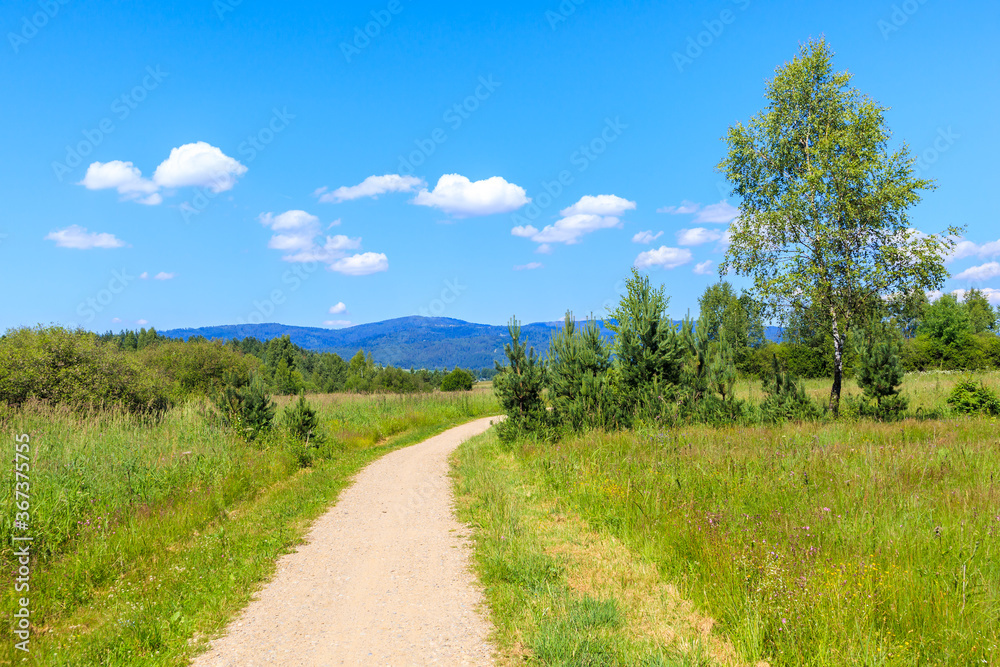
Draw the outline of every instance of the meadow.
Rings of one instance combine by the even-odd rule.
[[[934,411],[935,417],[883,423],[848,418],[752,427],[686,425],[668,429],[646,426],[613,434],[594,429],[550,443],[525,436],[508,445],[467,443],[457,459],[458,488],[466,494],[467,517],[479,527],[476,537],[477,563],[490,597],[504,655],[529,655],[540,664],[621,664],[918,665],[997,664],[1000,660],[1000,435],[995,417],[950,416],[943,398],[961,374],[908,375],[903,386],[917,412]],[[578,545],[587,530],[616,541],[641,562],[655,567],[660,586],[674,586],[694,610],[663,617],[667,626],[689,617],[711,619],[712,633],[662,641],[663,655],[655,653],[648,627],[645,643],[634,641],[635,634],[572,624],[572,603],[543,602],[577,567],[542,537],[546,521],[570,526],[575,516],[586,524],[561,542]],[[520,612],[538,606],[554,610],[562,625],[561,653],[545,654],[553,627],[546,615]],[[641,579],[605,602],[622,608],[650,584]],[[518,535],[537,554],[529,558],[497,538],[490,526],[502,526],[494,532]],[[809,382],[809,393],[828,392],[828,383]],[[994,388],[999,379],[996,373],[976,377]],[[506,482],[487,481],[508,470]],[[500,501],[498,486],[510,489]]]
[[[356,471],[387,451],[416,442],[457,423],[499,411],[491,393],[404,395],[313,395],[308,400],[318,411],[324,440],[307,468],[302,465],[301,444],[288,437],[282,426],[263,439],[249,444],[220,425],[206,400],[192,398],[156,419],[111,411],[82,412],[34,402],[0,412],[0,424],[13,462],[14,434],[30,435],[31,550],[30,603],[33,624],[29,654],[15,652],[12,616],[17,598],[14,567],[2,573],[3,645],[0,662],[8,664],[67,665],[182,665],[250,599],[251,592],[271,575],[276,559],[297,545],[311,521],[331,505]],[[0,488],[0,525],[4,538],[3,555],[5,563],[17,563],[12,554],[14,491],[12,482]]]

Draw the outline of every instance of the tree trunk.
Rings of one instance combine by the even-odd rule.
[[[835,417],[839,416],[839,406],[841,394],[843,373],[843,338],[839,330],[837,318],[835,311],[831,308],[832,326],[832,332],[834,347],[834,375],[830,398],[829,407]]]

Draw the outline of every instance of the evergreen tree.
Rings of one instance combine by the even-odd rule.
[[[904,374],[899,355],[902,342],[900,332],[880,321],[872,321],[865,331],[856,330],[852,332],[853,343],[857,353],[856,381],[863,392],[865,402],[862,412],[883,419],[892,419],[900,417],[907,407],[907,401],[900,393],[898,387],[902,383]]]
[[[493,384],[494,391],[507,417],[498,430],[498,436],[507,441],[511,440],[521,431],[538,431],[543,424],[546,416],[546,410],[542,395],[542,391],[545,377],[544,367],[535,352],[533,347],[529,349],[521,340],[521,328],[519,322],[512,316],[508,329],[511,340],[504,348],[508,363],[503,365],[496,361],[497,372]]]
[[[614,410],[608,398],[608,372],[611,366],[610,353],[602,338],[596,320],[589,318],[582,329],[577,329],[573,314],[568,311],[565,317],[564,327],[552,337],[547,358],[547,382],[548,394],[552,401],[554,418],[576,430],[589,426],[606,426],[612,421]]]

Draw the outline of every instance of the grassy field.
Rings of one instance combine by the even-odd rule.
[[[848,420],[745,428],[698,426],[616,433],[589,432],[550,444],[525,440],[505,449],[491,442],[465,444],[456,462],[459,489],[465,494],[466,515],[476,525],[476,553],[506,655],[524,654],[540,664],[581,664],[580,655],[590,655],[591,664],[690,664],[693,646],[701,646],[704,664],[837,665],[897,666],[1000,664],[1000,433],[996,417],[912,419],[890,424]],[[674,587],[694,611],[660,617],[674,628],[659,645],[634,628],[650,627],[621,614],[627,600],[650,587],[649,581],[625,584],[601,604],[617,605],[621,619],[616,629],[586,627],[571,620],[579,597],[570,580],[579,566],[560,559],[559,551],[580,544],[585,531],[566,531],[577,516],[603,540],[616,540],[618,557],[654,566],[657,586]],[[909,375],[904,386],[916,408],[943,411],[947,393],[961,374]],[[689,628],[700,618],[715,621],[711,635],[692,639]],[[563,628],[563,651],[546,653],[552,628]],[[825,396],[829,383],[819,380],[808,384],[809,392]],[[975,376],[996,389],[1000,373]]]
[[[12,618],[16,598],[14,565],[3,572],[2,664],[69,665],[182,665],[248,601],[253,590],[271,574],[276,559],[294,547],[311,521],[331,504],[356,471],[375,458],[395,448],[418,441],[453,424],[498,411],[491,394],[470,395],[352,396],[311,396],[329,437],[322,459],[302,470],[295,448],[280,432],[263,443],[246,444],[219,427],[205,412],[206,405],[192,402],[168,412],[162,420],[151,424],[127,416],[106,414],[84,417],[38,405],[0,415],[7,450],[14,459],[14,434],[27,433],[31,438],[30,490],[32,551],[29,597],[33,624],[29,654],[13,651]],[[0,490],[4,563],[12,563],[13,472]]]

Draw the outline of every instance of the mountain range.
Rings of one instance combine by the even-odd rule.
[[[292,326],[275,323],[228,325],[160,331],[166,337],[187,339],[193,336],[226,340],[252,337],[264,341],[287,334],[297,346],[310,350],[336,353],[347,360],[360,349],[371,354],[376,362],[403,368],[447,368],[460,367],[478,369],[493,366],[493,361],[504,359],[504,345],[511,340],[506,326],[478,324],[450,318],[410,316],[334,330],[322,328]],[[551,336],[563,326],[562,321],[524,324],[521,329],[521,339],[534,348],[540,356],[545,356]],[[780,332],[776,327],[767,327],[768,339],[776,339]],[[610,342],[612,333],[600,323],[602,335]]]

